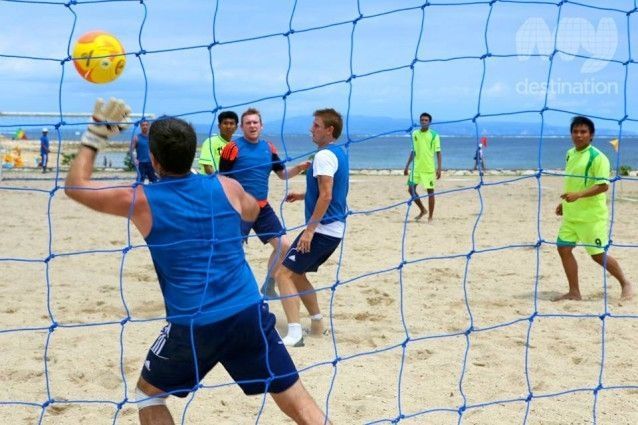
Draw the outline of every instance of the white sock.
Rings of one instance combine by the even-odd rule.
[[[317,313],[319,314],[309,316],[311,317],[309,318],[314,321],[319,321],[323,319],[323,317],[321,313]]]
[[[302,327],[300,323],[289,323],[288,326],[288,331],[287,338],[295,340],[301,339],[303,335],[302,332]]]

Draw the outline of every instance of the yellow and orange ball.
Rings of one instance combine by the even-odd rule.
[[[119,40],[113,35],[103,31],[92,31],[81,36],[77,41],[74,47],[73,53],[74,65],[79,74],[86,80],[93,83],[101,84],[113,81],[121,75],[124,69],[126,62],[125,50]]]

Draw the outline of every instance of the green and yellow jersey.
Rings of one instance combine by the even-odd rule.
[[[419,129],[412,133],[412,139],[414,155],[414,161],[411,172],[416,175],[436,172],[435,160],[434,157],[436,153],[441,151],[439,134],[430,129],[423,131]]]
[[[582,191],[599,184],[609,184],[610,166],[608,158],[598,149],[590,145],[581,151],[571,148],[567,153],[565,170],[564,193]],[[579,199],[571,203],[564,201],[562,203],[564,219],[574,222],[594,222],[608,219],[608,212],[605,192],[594,196]]]
[[[221,152],[228,142],[219,135],[215,135],[205,140],[202,145],[200,155],[198,161],[200,174],[205,174],[204,164],[212,166],[215,171],[219,170],[219,164]]]

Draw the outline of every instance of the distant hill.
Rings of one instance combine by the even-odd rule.
[[[349,131],[351,135],[373,135],[391,133],[395,135],[408,134],[412,124],[409,119],[400,119],[384,117],[356,116],[351,116],[348,123]],[[484,134],[491,136],[535,136],[540,134],[541,127],[539,123],[511,122],[485,121],[481,120],[478,127],[479,135]],[[431,127],[443,135],[472,137],[476,135],[476,129],[474,124],[470,122],[452,123],[435,123]],[[311,118],[306,116],[298,116],[285,119],[284,134],[308,134],[311,123]],[[546,136],[568,136],[568,123],[564,125],[545,125],[542,132]],[[279,134],[281,127],[281,120],[266,122],[264,132],[268,134]],[[618,129],[598,128],[596,134],[613,136],[618,134]],[[623,134],[635,136],[636,132],[626,132]]]

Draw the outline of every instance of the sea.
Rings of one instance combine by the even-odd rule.
[[[506,170],[523,169],[563,169],[566,151],[572,147],[571,137],[534,137],[500,136],[487,138],[487,146],[483,147],[483,153],[486,169],[502,169]],[[349,148],[351,169],[404,169],[411,148],[411,138],[407,136],[367,137],[351,137]],[[442,163],[443,169],[453,170],[470,169],[474,168],[474,159],[478,144],[476,138],[470,137],[447,136],[441,135]],[[619,145],[619,149],[617,153],[609,142],[614,138],[601,136],[594,139],[594,145],[608,156],[613,169],[623,165],[633,170],[638,169],[638,137],[623,138]],[[303,135],[290,135],[278,136],[264,135],[265,139],[271,141],[277,148],[281,158],[288,158],[293,163],[309,158],[316,149],[309,136]],[[123,167],[126,152],[106,152],[98,154],[97,164],[103,164],[105,159],[114,167]],[[209,135],[197,135],[200,143]],[[343,136],[337,143],[344,144]]]

